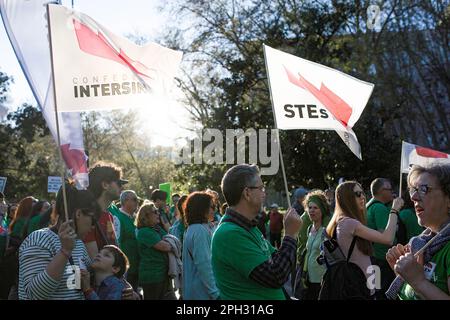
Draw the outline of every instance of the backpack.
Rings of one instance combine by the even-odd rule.
[[[407,244],[409,239],[408,238],[407,229],[405,224],[400,217],[398,215],[397,224],[396,239],[398,244],[406,245]]]
[[[318,300],[371,300],[370,293],[366,283],[366,276],[357,264],[349,262],[356,242],[357,237],[354,236],[346,258],[338,244],[335,230],[331,239],[328,238],[323,242],[321,256],[319,256],[318,261],[326,264],[327,269],[322,279],[321,288]]]

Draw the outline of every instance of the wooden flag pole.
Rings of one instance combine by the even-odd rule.
[[[49,4],[47,4],[47,18],[49,38],[50,52],[51,63],[52,75],[53,90],[54,98],[54,106],[56,122],[57,138],[57,147],[59,152],[60,162],[60,166],[59,166],[61,170],[60,174],[62,179],[62,186],[63,198],[65,217],[67,222],[69,220],[67,200],[65,181],[65,177],[64,166],[65,166],[61,148],[61,144],[59,124],[59,118],[57,109],[55,81],[53,63],[53,53],[51,37],[51,31],[49,11]]]
[[[274,122],[277,134],[277,144],[278,144],[280,160],[281,164],[282,172],[284,183],[288,207],[289,209],[291,206],[291,204],[289,192],[285,170],[283,157],[282,152],[281,143],[279,135],[279,129],[277,128],[277,124],[274,107],[273,99],[271,91],[270,80],[268,73],[269,73],[268,69],[267,64],[266,54],[264,44],[263,47],[264,57],[267,74],[267,78],[269,86],[269,90],[271,101],[274,118]]]
[[[402,170],[403,158],[403,140],[402,143],[401,158],[400,169],[400,173],[399,190],[399,195],[397,196],[402,197],[402,189],[403,177],[402,173],[403,174]]]

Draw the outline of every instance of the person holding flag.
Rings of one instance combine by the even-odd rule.
[[[300,218],[293,207],[286,213],[284,221],[285,233],[280,249],[276,250],[263,236],[257,226],[257,217],[265,198],[265,188],[256,165],[241,164],[234,166],[227,171],[222,179],[221,186],[224,197],[229,206],[226,211],[213,235],[211,247],[212,253],[212,265],[217,287],[220,293],[219,299],[232,300],[264,300],[286,300],[282,287],[287,280],[295,260],[297,246],[296,242],[301,223]]]

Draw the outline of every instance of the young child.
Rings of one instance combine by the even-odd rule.
[[[121,300],[123,291],[127,285],[123,277],[129,266],[128,260],[125,254],[117,247],[113,245],[107,245],[100,251],[94,259],[91,265],[92,270],[95,274],[95,290],[91,287],[90,280],[90,273],[86,270],[81,270],[81,284],[86,300]]]

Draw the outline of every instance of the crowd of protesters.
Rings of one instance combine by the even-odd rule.
[[[359,268],[355,278],[366,290],[360,298],[371,300],[395,299],[450,299],[450,229],[445,227],[450,223],[450,165],[413,166],[408,176],[406,191],[396,198],[390,179],[375,177],[370,186],[370,200],[361,184],[356,181],[346,181],[326,190],[299,188],[293,192],[292,207],[284,211],[275,202],[263,210],[266,199],[265,186],[255,165],[236,165],[224,173],[221,185],[222,194],[210,189],[184,194],[169,194],[157,188],[147,199],[123,187],[129,182],[122,177],[122,170],[114,164],[99,162],[89,170],[89,190],[77,190],[71,182],[66,182],[52,202],[28,196],[14,204],[0,192],[0,299],[55,299],[120,300],[124,299],[169,300],[261,299],[278,300],[294,298],[305,300],[324,299],[323,288],[331,267],[325,256],[324,243],[332,239],[350,263]],[[374,275],[379,278],[375,287],[369,285]],[[297,293],[289,292],[288,283],[296,286]],[[171,196],[172,207],[167,205]]]

